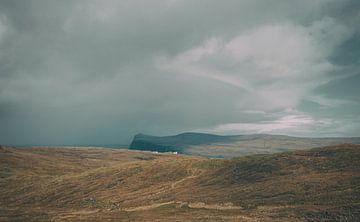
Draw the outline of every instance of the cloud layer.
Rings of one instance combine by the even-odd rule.
[[[360,21],[359,2],[348,0],[339,2],[328,0],[292,2],[286,1],[267,2],[250,0],[221,2],[208,0],[202,4],[184,0],[130,1],[52,1],[31,0],[27,1],[1,1],[0,6],[0,123],[3,127],[0,133],[0,143],[19,144],[99,144],[110,143],[127,144],[134,133],[141,132],[160,135],[199,130],[218,133],[257,133],[261,132],[313,136],[356,136],[359,131],[359,90],[356,83],[360,83],[359,65],[360,31],[357,25]]]
[[[186,74],[214,80],[242,90],[240,103],[252,109],[269,110],[296,107],[309,93],[314,88],[331,80],[329,74],[338,68],[326,60],[336,45],[341,44],[348,32],[347,28],[335,23],[329,18],[325,18],[308,27],[285,24],[265,25],[252,30],[247,30],[235,37],[227,41],[215,37],[205,41],[203,45],[181,53],[172,59],[166,58],[159,59],[159,68],[170,72],[172,71],[182,75]],[[330,41],[322,41],[323,35],[331,35],[330,30],[343,38],[335,37]]]

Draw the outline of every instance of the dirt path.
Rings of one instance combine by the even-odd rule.
[[[229,203],[215,204],[206,204],[202,202],[197,202],[195,203],[189,203],[188,206],[189,208],[198,209],[208,209],[225,210],[237,210],[235,209],[241,210],[242,208],[243,207],[233,205],[232,203],[228,202]]]
[[[172,204],[176,204],[176,207],[179,207],[186,206],[193,209],[206,209],[225,210],[241,210],[242,208],[243,207],[233,205],[232,203],[212,204],[206,204],[202,202],[190,203],[178,201],[169,201],[171,202],[156,203],[148,205],[140,206],[136,207],[124,208],[121,210],[130,212],[133,211],[140,211],[153,209],[164,205]]]
[[[176,185],[181,183],[185,181],[186,180],[192,179],[197,177],[201,174],[199,172],[196,176],[196,171],[192,170],[189,171],[191,171],[190,175],[184,178],[174,182],[174,183],[171,184],[171,188],[174,189]]]
[[[180,180],[176,181],[175,182],[171,184],[171,188],[173,188],[174,189],[176,185],[181,183],[185,181],[186,180],[198,177],[195,175],[191,175],[189,176],[184,178]]]
[[[158,203],[147,205],[135,207],[125,208],[121,209],[124,211],[130,212],[135,211],[139,211],[148,210],[159,207],[161,206],[171,204],[176,202],[173,201],[168,202]]]

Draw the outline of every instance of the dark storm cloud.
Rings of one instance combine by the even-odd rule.
[[[1,0],[0,5],[0,103],[1,143],[24,144],[128,143],[134,133],[141,132],[156,134],[169,134],[192,130],[197,130],[221,133],[242,133],[263,132],[302,135],[356,135],[359,129],[359,102],[356,96],[358,89],[353,85],[359,81],[359,29],[356,25],[360,21],[358,1],[249,1],[201,1],[171,0],[139,1],[9,1]],[[347,113],[339,112],[339,107],[345,108]]]

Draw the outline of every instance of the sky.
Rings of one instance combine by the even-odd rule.
[[[262,133],[317,137],[342,136],[360,136],[360,0],[271,0],[267,1],[255,0],[141,0],[61,0],[0,0],[0,144],[36,144],[41,145],[64,144],[128,144],[136,132],[157,135],[170,135],[188,131],[213,133],[222,135]]]

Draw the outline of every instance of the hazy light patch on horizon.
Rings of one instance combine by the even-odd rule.
[[[262,121],[258,123],[234,123],[226,124],[218,126],[210,131],[218,133],[231,133],[235,132],[258,133],[284,133],[289,129],[301,127],[309,125],[313,125],[316,121],[310,116],[302,115],[288,115],[276,120],[270,121]]]

